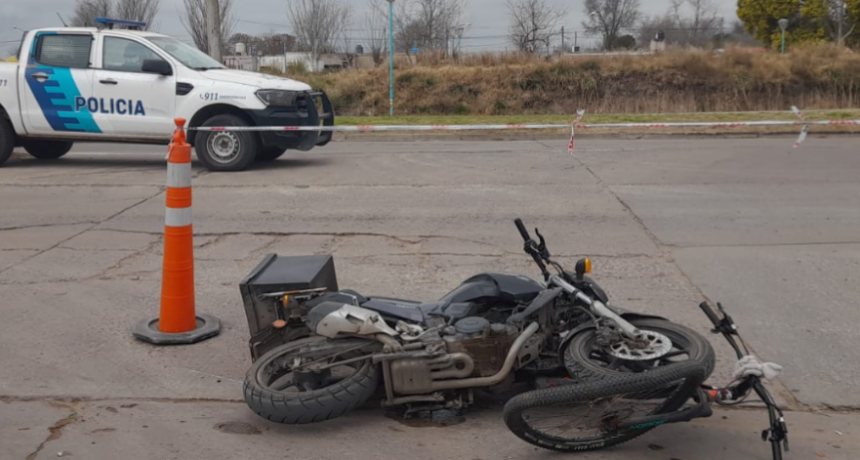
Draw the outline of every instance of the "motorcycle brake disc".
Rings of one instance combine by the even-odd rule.
[[[671,339],[664,335],[651,331],[642,330],[642,336],[639,343],[633,344],[628,339],[624,339],[611,344],[608,348],[609,354],[617,358],[630,361],[645,361],[657,359],[669,353],[673,346]]]

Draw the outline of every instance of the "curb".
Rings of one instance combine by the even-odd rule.
[[[400,142],[423,141],[554,141],[566,141],[570,139],[570,134],[544,133],[509,133],[505,134],[493,133],[484,133],[466,134],[450,132],[440,132],[435,134],[419,133],[336,133],[332,142]],[[729,131],[710,133],[692,132],[663,132],[659,133],[649,132],[609,133],[583,133],[581,131],[576,134],[576,139],[609,140],[654,140],[683,138],[684,139],[744,139],[769,138],[796,138],[798,133],[787,131],[783,132]],[[856,135],[859,131],[835,130],[817,131],[810,133],[810,137],[820,138],[830,136]]]

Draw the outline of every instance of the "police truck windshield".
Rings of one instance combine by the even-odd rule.
[[[174,38],[168,37],[152,37],[148,40],[165,51],[184,65],[195,70],[222,69],[226,67],[199,50]]]

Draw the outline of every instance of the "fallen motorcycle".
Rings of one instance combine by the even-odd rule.
[[[587,275],[591,270],[591,260],[581,259],[571,273],[552,260],[544,238],[538,231],[539,243],[531,239],[520,219],[515,222],[525,241],[525,251],[532,256],[543,274],[543,284],[522,276],[483,273],[469,279],[438,301],[420,302],[364,296],[354,291],[338,290],[332,257],[269,258],[242,283],[247,300],[269,299],[248,315],[253,336],[251,346],[254,363],[245,380],[245,399],[254,411],[267,419],[283,423],[312,423],[334,418],[367,401],[382,383],[385,406],[405,405],[411,410],[466,407],[473,401],[475,389],[504,390],[519,381],[539,385],[551,378],[570,377],[574,382],[597,381],[627,373],[639,373],[677,361],[700,362],[708,375],[714,369],[714,352],[708,341],[692,330],[658,317],[626,312],[611,307],[606,293]],[[556,268],[551,274],[546,265]]]
[[[503,392],[521,383],[534,389],[511,399],[505,407],[505,421],[516,435],[538,446],[559,450],[589,450],[607,447],[636,437],[657,426],[710,415],[709,402],[732,398],[751,389],[766,393],[759,383],[726,390],[708,390],[701,386],[715,367],[715,353],[707,340],[694,331],[660,317],[625,311],[611,304],[605,291],[589,276],[592,261],[582,258],[570,272],[552,259],[544,237],[535,229],[540,242],[533,240],[519,218],[516,225],[543,277],[541,283],[523,276],[487,273],[472,277],[438,301],[424,302],[365,296],[350,290],[338,290],[332,256],[286,257],[268,256],[240,285],[252,336],[250,346],[253,363],[244,380],[244,396],[249,408],[262,417],[278,423],[303,424],[319,422],[341,416],[381,392],[382,406],[403,406],[407,412],[443,409],[463,409],[475,401],[475,391]],[[543,413],[566,407],[603,415],[581,427],[568,419],[566,431],[589,430],[597,434],[565,438],[533,425],[536,420],[562,419],[558,413]],[[682,407],[690,400],[697,402],[692,408]],[[594,410],[593,403],[604,403],[601,410]]]

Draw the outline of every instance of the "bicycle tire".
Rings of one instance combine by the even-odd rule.
[[[683,381],[688,382],[695,378],[696,386],[688,385],[678,385],[677,390],[666,399],[652,414],[670,413],[679,409],[692,397],[698,386],[705,378],[706,370],[701,363],[690,361],[663,367],[647,372],[607,377],[599,381],[566,385],[527,392],[514,397],[504,406],[504,422],[514,434],[525,441],[542,448],[565,452],[584,452],[612,447],[632,440],[654,429],[657,425],[642,428],[628,429],[606,433],[599,437],[585,440],[567,439],[545,433],[532,427],[523,417],[523,413],[530,408],[568,404],[584,404],[617,395],[640,394]]]

